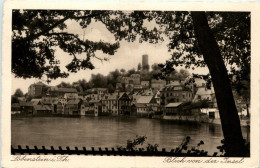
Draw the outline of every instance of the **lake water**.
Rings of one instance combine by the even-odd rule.
[[[12,119],[11,124],[11,144],[14,146],[20,145],[24,146],[27,145],[31,147],[35,145],[39,147],[44,146],[53,146],[56,148],[60,146],[64,147],[68,146],[72,148],[76,146],[80,148],[84,146],[87,148],[95,147],[110,148],[120,146],[126,146],[127,139],[134,139],[136,135],[147,137],[146,142],[143,147],[146,147],[148,143],[153,144],[160,144],[158,149],[165,148],[167,151],[176,147],[181,144],[182,140],[187,136],[192,137],[188,147],[193,147],[202,140],[206,143],[199,148],[205,150],[212,154],[219,151],[215,148],[221,144],[220,142],[223,138],[222,130],[220,125],[216,125],[203,123],[202,124],[182,123],[174,121],[141,118],[119,117],[92,117],[74,118],[52,117],[33,117],[31,118],[26,118]],[[247,139],[249,136],[249,128],[242,127],[243,136]]]

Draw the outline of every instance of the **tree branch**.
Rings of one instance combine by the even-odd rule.
[[[30,41],[36,39],[42,35],[43,35],[47,33],[51,30],[58,26],[59,25],[63,23],[71,17],[68,16],[58,21],[51,26],[45,29],[39,33],[35,34],[33,34],[26,38]]]
[[[86,48],[90,48],[89,47],[84,41],[79,38],[74,34],[69,33],[65,32],[62,32],[58,33],[49,33],[45,35],[55,35],[60,36],[58,35],[72,36],[77,39],[78,42]],[[94,55],[92,56],[97,59],[98,59],[103,62],[104,59],[98,57]],[[74,56],[76,58],[74,54],[75,53],[72,53]]]
[[[26,38],[30,41],[36,39],[42,35],[46,34],[47,33],[51,30],[55,28],[59,25],[65,22],[66,20],[71,19],[83,19],[97,16],[105,12],[106,11],[102,11],[102,12],[96,14],[92,14],[85,16],[77,17],[73,17],[73,14],[71,14],[68,16],[67,16],[53,24],[53,25],[45,29],[39,33],[35,34],[33,34]]]

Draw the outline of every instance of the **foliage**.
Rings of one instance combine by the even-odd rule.
[[[62,82],[56,86],[58,87],[61,88],[59,87],[71,88],[72,86],[70,83]]]
[[[119,43],[112,44],[103,42],[95,42],[83,39],[78,36],[79,35],[66,32],[67,22],[73,20],[79,23],[83,30],[85,28],[93,21],[90,19],[101,19],[101,13],[103,18],[112,12],[106,11],[88,11],[58,10],[13,10],[12,31],[12,73],[14,73],[16,77],[31,78],[31,77],[40,78],[45,75],[50,79],[55,79],[59,77],[68,77],[68,72],[62,72],[59,66],[59,61],[56,57],[55,52],[56,47],[58,47],[72,56],[72,60],[66,67],[69,72],[76,72],[81,69],[93,69],[94,67],[90,60],[92,57],[96,58],[95,52],[99,50],[106,54],[113,55],[119,46]],[[85,53],[85,58],[81,59],[76,56]],[[98,58],[102,60],[104,59]]]
[[[140,62],[137,67],[137,70],[140,71],[141,71],[142,67]]]
[[[15,96],[11,96],[11,101],[12,105],[14,103],[19,103],[19,101],[17,97]]]
[[[148,143],[147,147],[147,151],[154,151],[158,150],[159,145],[158,144],[154,144],[154,145]]]
[[[153,151],[157,151],[159,146],[158,144],[154,144],[154,145],[147,143],[149,144],[145,147],[142,147],[147,138],[146,136],[140,136],[136,135],[136,138],[132,140],[127,140],[127,144],[125,149],[128,151],[136,151],[140,150],[144,151],[146,149],[151,152]],[[195,154],[195,156],[207,156],[208,152],[203,150],[200,150],[199,147],[205,143],[202,140],[198,143],[196,147],[192,147],[191,150],[189,149],[188,145],[190,141],[191,138],[188,136],[184,138],[181,144],[172,151],[173,152],[177,154],[184,153],[184,151],[188,151],[193,157],[193,154]],[[125,148],[121,146],[117,148],[120,148],[121,150]]]
[[[225,64],[229,71],[230,78],[235,78],[232,83],[239,90],[243,88],[250,92],[250,84],[248,85],[243,84],[243,81],[250,81],[250,56],[251,52],[250,47],[250,13],[246,12],[206,12],[209,25],[218,45]],[[162,77],[165,76],[174,70],[176,66],[183,66],[186,68],[205,67],[206,65],[204,61],[194,32],[192,19],[189,12],[183,12],[167,13],[162,12],[160,13],[156,13],[156,22],[164,28],[164,32],[171,40],[170,44],[168,45],[169,49],[172,53],[172,58],[165,63],[159,65],[163,70]],[[167,17],[167,20],[163,20]]]
[[[202,144],[203,146],[204,142],[202,140],[196,145],[198,146],[192,147],[193,148],[189,149],[188,145],[190,141],[191,137],[190,139],[190,136],[188,136],[184,138],[182,143],[173,151],[176,153],[182,153],[184,149],[186,151],[187,151],[192,154],[196,154],[196,156],[200,155],[201,156],[207,156],[208,152],[203,150],[199,149]]]
[[[139,145],[143,145],[143,144],[147,138],[146,136],[140,136],[136,135],[136,138],[133,140],[127,140],[127,144],[126,149],[131,151],[132,150],[137,150],[137,146]]]
[[[175,152],[180,153],[183,151],[181,150],[187,150],[188,146],[187,146],[190,141],[190,137],[188,136],[184,138],[182,143],[175,149]]]
[[[221,155],[219,155],[224,157],[227,156],[226,151],[225,139],[222,139],[221,142],[222,145],[218,146],[217,147],[218,150],[220,151]],[[250,155],[250,143],[247,143],[245,139],[244,140],[244,145],[246,149],[245,153],[242,155],[245,157],[249,157]]]
[[[132,140],[127,139],[129,140],[127,140],[127,144],[125,148],[127,151],[137,151],[141,149],[143,152],[144,150],[144,148],[141,148],[145,141],[146,141],[147,137],[145,136],[140,136],[136,135],[136,138]],[[156,149],[160,146],[158,144],[154,144],[154,145],[148,143],[147,147],[145,148],[149,151],[153,151],[158,150]],[[121,146],[117,148],[123,149],[124,147]]]
[[[115,87],[110,83],[107,87],[108,89],[108,93],[113,93],[115,91]]]
[[[13,96],[18,97],[23,97],[24,95],[21,89],[18,88],[18,90],[17,88]]]
[[[19,101],[18,97],[22,97],[25,96],[22,91],[22,90],[18,88],[18,90],[17,88],[15,92],[11,97],[11,103],[19,103]]]
[[[92,74],[91,77],[91,79],[90,80],[93,86],[94,87],[99,88],[103,88],[107,86],[107,79],[104,75],[97,73],[99,74],[94,75],[96,74]]]

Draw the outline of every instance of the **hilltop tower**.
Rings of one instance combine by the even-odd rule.
[[[149,71],[148,57],[147,53],[146,55],[145,53],[142,57],[142,71]]]

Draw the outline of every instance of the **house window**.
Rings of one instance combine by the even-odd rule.
[[[198,95],[198,99],[201,99],[201,95]]]
[[[209,112],[209,118],[211,119],[215,119],[215,112]]]

